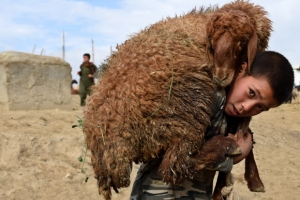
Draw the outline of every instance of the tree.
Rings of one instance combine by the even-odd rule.
[[[106,70],[107,70],[108,66],[108,64],[109,58],[108,58],[104,60],[99,66],[96,72],[95,77],[97,78],[101,78]]]

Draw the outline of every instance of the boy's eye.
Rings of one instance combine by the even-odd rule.
[[[262,106],[258,105],[258,108],[260,112],[264,111],[264,108]]]
[[[249,89],[249,91],[250,97],[254,97],[255,96],[255,92],[251,89]]]

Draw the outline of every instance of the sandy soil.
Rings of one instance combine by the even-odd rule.
[[[81,172],[81,164],[77,158],[84,153],[84,139],[81,130],[77,128],[71,129],[72,124],[77,124],[77,116],[81,117],[82,113],[78,105],[79,96],[73,96],[74,110],[70,111],[53,110],[45,111],[19,111],[0,113],[0,199],[70,199],[74,200],[89,199],[102,199],[98,194],[89,156],[85,165],[85,174]],[[235,166],[233,172],[236,178],[241,199],[245,200],[260,199],[270,200],[293,199],[299,199],[300,193],[300,163],[299,159],[300,151],[299,147],[300,141],[300,100],[296,102],[284,105],[255,117],[251,125],[255,135],[256,144],[254,151],[260,174],[266,188],[266,193],[253,193],[249,191],[243,178],[244,167],[242,163]],[[127,200],[131,189],[121,189],[119,194],[113,194],[114,199]],[[132,177],[134,179],[138,166],[134,166]],[[90,179],[85,182],[86,175]]]

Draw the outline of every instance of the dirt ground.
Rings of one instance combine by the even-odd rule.
[[[79,105],[79,96],[73,96],[73,111],[50,110],[44,111],[13,111],[0,114],[0,199],[67,199],[78,200],[87,199],[91,200],[102,199],[98,194],[96,183],[90,163],[90,159],[87,155],[87,161],[84,167],[85,173],[81,173],[81,164],[78,160],[79,155],[84,154],[84,136],[79,128],[72,129],[72,125],[77,123],[77,117],[83,117]],[[244,167],[243,163],[234,166],[233,173],[236,178],[241,199],[245,200],[262,199],[266,200],[299,199],[300,195],[300,163],[299,159],[300,153],[300,99],[290,104],[286,104],[255,117],[251,123],[251,127],[255,133],[256,146],[255,144],[254,152],[260,173],[266,189],[266,193],[253,193],[249,191],[243,178]],[[113,199],[119,200],[128,199],[131,188],[120,189],[120,194],[113,194]],[[135,165],[132,174],[132,181],[139,166]],[[90,179],[85,182],[86,176]]]

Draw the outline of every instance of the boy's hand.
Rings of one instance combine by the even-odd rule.
[[[244,136],[244,134],[241,130],[237,132],[236,137],[232,134],[228,134],[228,138],[229,137],[233,139],[236,140],[236,141],[240,148],[242,152],[242,154],[235,156],[233,156],[233,164],[236,164],[243,160],[249,153],[251,151],[253,144],[252,139],[252,135],[249,133],[247,132]]]
[[[88,75],[89,78],[93,78],[93,75],[91,74]]]

